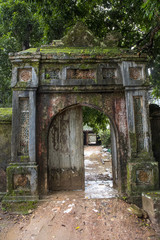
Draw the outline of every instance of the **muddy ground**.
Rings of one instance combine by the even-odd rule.
[[[129,204],[121,200],[117,197],[118,193],[112,186],[111,162],[110,155],[106,152],[102,151],[101,147],[87,147],[85,150],[85,165],[86,187],[85,191],[59,192],[52,193],[43,199],[41,199],[36,210],[34,210],[27,215],[20,215],[4,212],[0,209],[0,240],[50,240],[54,239],[61,240],[119,240],[117,239],[125,240],[160,239],[154,230],[151,228],[149,219],[147,220],[140,219],[133,215],[128,210]]]

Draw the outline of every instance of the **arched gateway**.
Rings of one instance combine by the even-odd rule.
[[[113,138],[114,146],[115,165],[117,177],[116,177],[119,193],[124,193],[131,197],[140,197],[142,191],[155,190],[158,186],[158,167],[152,155],[147,96],[148,83],[146,73],[146,62],[147,60],[145,55],[138,56],[130,52],[119,49],[108,49],[105,47],[94,47],[97,41],[89,41],[88,47],[83,47],[87,45],[84,31],[81,38],[82,48],[73,44],[74,47],[58,46],[45,46],[40,49],[30,49],[10,56],[13,65],[12,76],[13,98],[12,151],[11,162],[7,169],[8,179],[8,193],[14,191],[18,199],[36,199],[41,195],[46,194],[48,190],[61,189],[74,189],[83,187],[83,178],[84,172],[82,146],[82,131],[81,106],[86,105],[100,110],[110,118],[114,134]]]

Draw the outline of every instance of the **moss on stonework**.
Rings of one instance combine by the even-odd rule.
[[[3,123],[7,122],[11,122],[12,120],[12,108],[0,108],[0,122],[5,122]]]
[[[139,153],[137,159],[139,160],[137,161],[141,161],[144,162],[142,161],[149,162],[154,161],[153,157],[153,153],[152,152],[148,152],[144,150],[145,151],[143,151]]]
[[[27,86],[32,82],[18,82],[16,86],[16,87],[27,88]]]
[[[127,164],[127,192],[130,193],[131,191],[131,177],[130,166],[131,165]]]
[[[30,201],[14,202],[8,202],[2,201],[2,209],[3,211],[12,212],[19,214],[29,214],[31,211],[37,207],[37,201]]]
[[[134,156],[135,156],[135,155],[137,151],[137,147],[136,134],[131,132],[129,134],[130,138],[131,150],[131,155]]]
[[[74,87],[73,88],[73,89],[75,92],[78,91],[78,87],[76,86]]]
[[[80,47],[57,47],[49,46],[51,47],[40,48],[39,51],[40,53],[45,54],[55,54],[59,55],[63,54],[67,54],[71,56],[76,55],[91,55],[92,57],[95,56],[95,57],[98,55],[106,55],[112,57],[113,55],[113,57],[117,55],[125,55],[128,51],[128,49],[118,48],[112,48],[92,47],[86,47],[88,48]],[[25,54],[29,54],[36,53],[36,50],[38,49],[32,48],[31,48],[24,51],[18,53],[23,55]]]
[[[143,193],[146,195],[150,197],[151,198],[156,199],[160,199],[160,191],[150,191],[152,192]]]
[[[128,163],[127,166],[127,192],[129,196],[134,195],[134,196],[139,195],[141,195],[142,192],[147,191],[152,191],[158,187],[158,182],[159,177],[158,170],[158,164],[155,162],[146,162],[145,160],[140,162],[138,158],[137,161],[137,162]],[[140,171],[144,172],[143,178],[141,179],[139,179],[139,173]],[[148,175],[147,173],[148,171]]]
[[[20,156],[20,161],[22,162],[26,162],[24,161],[29,160],[29,156]]]

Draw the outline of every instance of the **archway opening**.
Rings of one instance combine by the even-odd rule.
[[[87,106],[83,106],[83,132],[84,154],[85,180],[85,193],[86,197],[91,198],[109,198],[117,196],[117,189],[116,191],[118,178],[117,169],[117,154],[115,133],[111,122],[109,118],[104,114],[100,111],[94,108],[91,108]]]
[[[100,111],[92,107],[76,105],[65,109],[54,117],[49,128],[48,141],[48,187],[49,191],[66,190],[76,190],[85,189],[86,196],[90,198],[105,198],[113,197],[118,193],[113,189],[117,184],[118,177],[117,170],[117,146],[115,130],[111,121]],[[85,133],[85,126],[92,128],[93,131],[87,133],[87,139]],[[93,193],[98,191],[97,196]],[[88,153],[87,152],[88,147]]]

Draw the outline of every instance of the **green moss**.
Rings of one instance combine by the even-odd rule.
[[[90,56],[95,57],[98,55],[102,55],[113,56],[122,55],[126,53],[127,49],[117,48],[111,48],[93,47],[86,47],[88,48],[80,47],[46,47],[40,49],[40,53],[45,54],[56,54],[60,56],[61,55],[65,54],[70,56],[77,55],[81,55],[83,58],[83,55],[92,55]],[[34,48],[33,48],[20,52],[22,55],[29,53],[28,54],[32,53],[36,53],[36,49]]]
[[[2,210],[4,211],[13,212],[19,214],[28,214],[34,209],[37,207],[37,201],[29,201],[25,202],[27,201],[17,202],[8,202],[3,200],[2,203]]]
[[[132,157],[136,155],[137,149],[137,145],[136,134],[131,132],[129,134],[130,138],[131,150],[131,155]]]
[[[13,164],[8,166],[6,171],[7,175],[8,189],[8,194],[11,195],[13,194],[13,188],[14,188],[13,184],[13,180],[12,178],[14,173],[19,174],[23,174],[25,173],[25,169],[21,166],[20,166],[17,164]],[[15,193],[18,195],[19,193],[20,192]]]
[[[18,167],[19,165],[15,163],[16,164],[13,164],[7,167],[7,171],[9,171],[13,169]]]
[[[138,161],[142,161],[149,162],[153,161],[153,156],[152,152],[148,152],[144,150],[145,151],[143,151],[138,154],[138,159],[137,157]]]
[[[28,55],[30,53],[35,53],[37,50],[37,48],[30,48],[24,51],[20,51],[24,54],[26,53]]]
[[[127,166],[127,192],[130,193],[131,191],[131,173],[130,168],[128,163]]]
[[[101,98],[102,96],[98,94],[94,94],[96,95],[92,96],[92,101],[93,105],[98,106],[102,103],[102,99]]]
[[[44,79],[42,82],[46,84],[51,84],[51,79],[50,78],[48,79]]]
[[[46,75],[45,73],[46,79],[50,79],[50,77],[51,79],[50,74],[47,73]]]
[[[18,82],[16,86],[17,87],[23,88],[27,88],[27,86],[28,86],[30,82]]]
[[[127,191],[128,195],[132,196],[141,195],[142,192],[147,191],[152,191],[158,187],[158,176],[159,178],[158,171],[158,164],[155,162],[146,162],[145,160],[143,161],[139,161],[139,159],[135,159],[137,160],[136,162],[128,163],[127,166]],[[139,171],[139,170],[152,172],[152,173],[149,178],[149,182],[146,183],[144,179],[144,182],[139,182],[138,178],[137,177],[137,171]]]
[[[78,87],[76,86],[77,87],[73,87],[74,92],[75,91],[78,91]]]
[[[27,160],[29,160],[29,156],[20,156],[20,161],[23,162]]]
[[[145,193],[146,194],[150,197],[154,199],[160,199],[160,191],[153,191]]]
[[[12,120],[12,108],[0,108],[0,122],[11,122]]]

